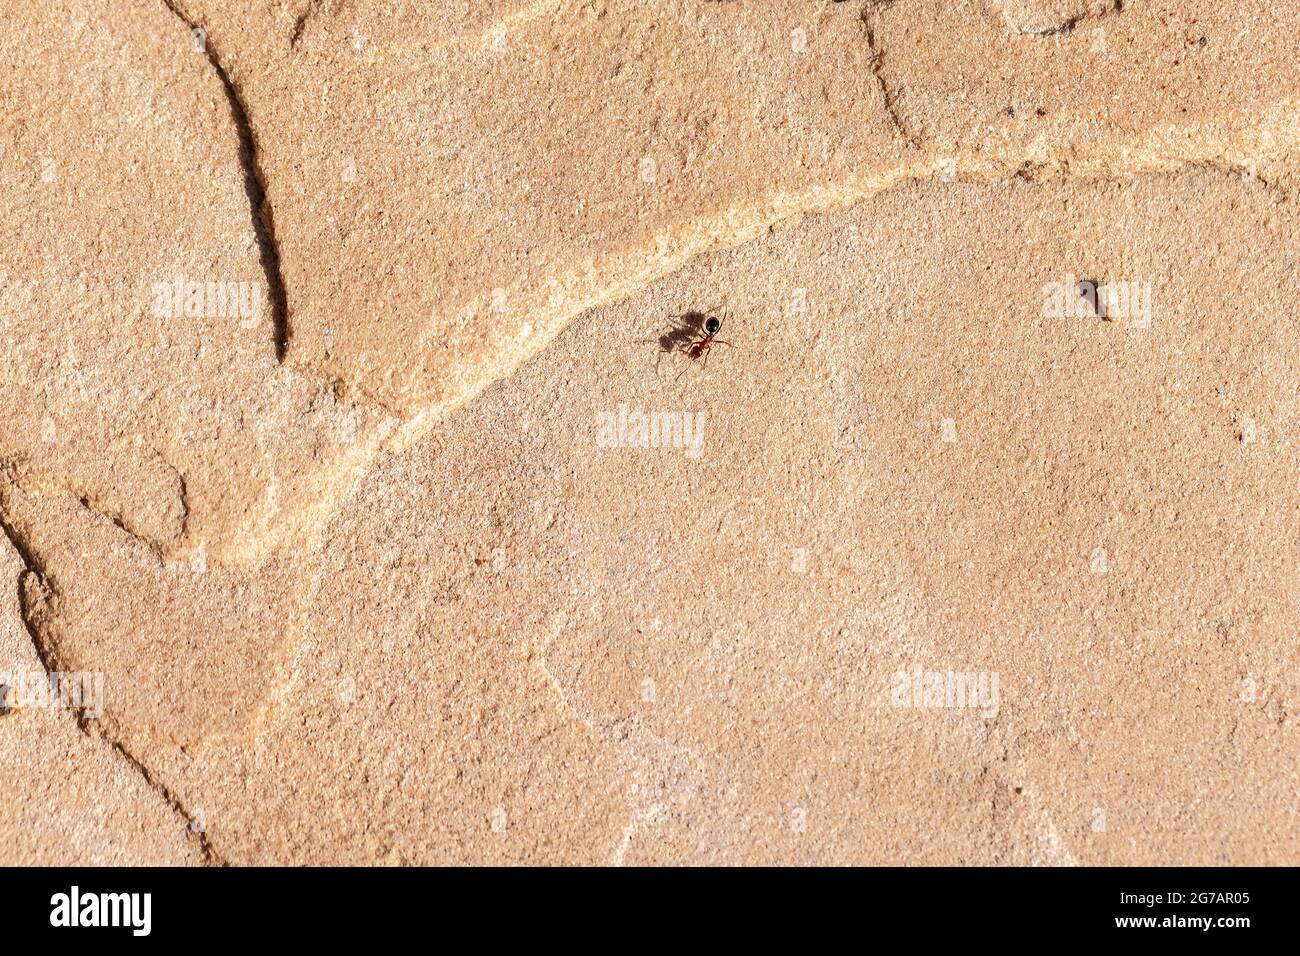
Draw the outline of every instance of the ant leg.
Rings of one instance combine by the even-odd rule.
[[[732,343],[723,340],[711,339],[711,345],[727,345],[728,347],[732,347]]]

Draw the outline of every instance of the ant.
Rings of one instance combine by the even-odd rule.
[[[676,323],[670,330],[660,337],[661,355],[666,352],[682,352],[693,362],[703,357],[703,367],[707,367],[707,359],[711,347],[716,344],[731,346],[731,343],[716,338],[727,316],[720,318],[707,312],[692,311],[671,317]],[[678,374],[677,379],[686,371],[687,365]]]

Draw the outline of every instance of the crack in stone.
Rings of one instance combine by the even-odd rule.
[[[184,13],[174,0],[162,0],[165,7],[191,31],[203,30],[203,54],[223,85],[240,143],[240,161],[244,174],[244,183],[251,210],[253,227],[272,308],[275,356],[283,364],[290,335],[287,296],[275,233],[273,210],[267,192],[256,141],[241,95],[212,48],[211,39],[201,25]]]
[[[128,525],[124,516],[118,511],[109,510],[106,506],[96,504],[87,494],[76,494],[76,499],[83,508],[109,521],[119,530],[144,546],[161,565],[166,560],[162,546],[132,528]]]
[[[1055,25],[1035,30],[1018,29],[1022,35],[1044,38],[1072,33],[1080,24],[1087,21],[1106,17],[1124,12],[1124,0],[1113,0],[1099,9],[1088,9],[1074,15]]]
[[[862,11],[860,16],[871,56],[871,70],[882,95],[884,107],[895,129],[911,147],[920,149],[922,145],[920,137],[905,125],[897,106],[896,92],[890,90],[883,73],[883,51],[877,41],[872,21],[879,11],[886,9],[892,4],[892,0],[887,0],[883,3],[879,2],[869,3]]]
[[[26,494],[52,489],[64,492],[71,496],[87,511],[111,523],[119,530],[146,549],[160,563],[166,563],[167,544],[158,540],[142,529],[136,528],[120,510],[98,500],[93,493],[78,485],[55,476],[43,476],[29,480],[21,476],[22,467],[27,464],[21,455],[15,458],[0,457],[0,474],[16,488]],[[175,540],[183,540],[189,513],[186,484],[178,469],[159,454],[164,464],[175,473],[179,483],[178,496],[182,511],[181,526]]]
[[[163,797],[174,812],[185,821],[187,834],[197,842],[205,865],[219,867],[230,866],[229,861],[216,850],[205,830],[195,828],[196,816],[188,811],[175,791],[156,777],[150,769],[119,740],[110,737],[97,720],[92,726],[82,715],[78,715],[78,724],[87,735],[109,746],[142,776],[148,786]]]
[[[177,481],[177,490],[179,502],[181,509],[179,539],[184,542],[187,533],[190,514],[190,508],[187,482],[182,472],[155,448],[155,452],[163,463],[174,475]]]
[[[300,41],[306,24],[315,14],[324,0],[309,0],[308,4],[295,19],[294,26],[290,36],[290,48],[295,50]]]
[[[58,593],[51,576],[26,539],[7,515],[4,501],[0,498],[0,530],[23,564],[23,570],[16,581],[20,615],[41,666],[51,678],[56,672],[73,670],[61,658],[56,648],[41,636],[29,590],[34,587],[48,597],[55,597]],[[71,713],[79,730],[89,738],[109,747],[139,773],[149,787],[163,798],[173,812],[185,822],[187,832],[197,843],[205,865],[224,866],[228,863],[215,849],[204,831],[194,829],[195,816],[188,811],[176,793],[154,775],[142,761],[129,751],[123,742],[110,736],[99,718],[92,720],[86,716],[84,710],[77,710]]]

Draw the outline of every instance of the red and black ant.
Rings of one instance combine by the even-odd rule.
[[[703,367],[707,367],[708,354],[713,345],[726,345],[730,347],[731,343],[716,338],[727,316],[721,318],[708,312],[691,311],[671,318],[677,323],[659,339],[662,354],[668,352],[679,352],[686,355],[691,362],[704,357]],[[685,366],[676,378],[681,377],[689,366]]]

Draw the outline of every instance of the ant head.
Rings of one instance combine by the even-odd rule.
[[[716,333],[721,328],[721,320],[714,316],[709,316],[704,323],[704,329],[706,333],[711,334]]]

